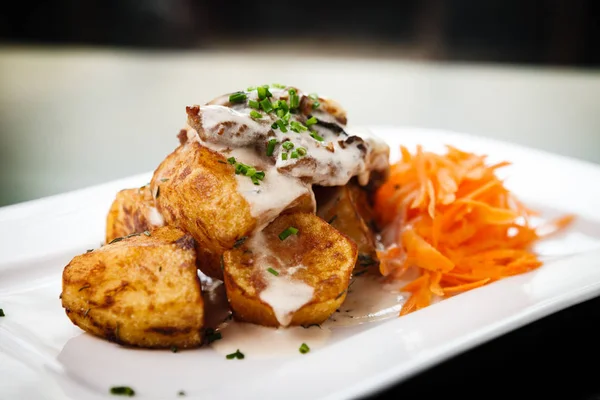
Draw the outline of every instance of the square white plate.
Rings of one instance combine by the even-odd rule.
[[[66,398],[79,400],[109,398],[108,389],[113,386],[126,385],[136,389],[136,399],[178,398],[178,391],[184,390],[189,398],[216,399],[244,398],[331,399],[351,398],[367,394],[399,381],[465,350],[539,318],[600,294],[600,167],[595,165],[509,144],[454,133],[410,128],[374,127],[373,131],[389,142],[395,160],[401,143],[412,149],[419,143],[427,149],[443,151],[444,144],[490,155],[490,161],[509,160],[514,165],[505,169],[507,184],[521,199],[550,218],[568,212],[577,214],[577,221],[568,231],[541,244],[538,248],[546,261],[544,266],[533,272],[503,280],[448,299],[405,317],[333,330],[327,344],[305,355],[297,354],[264,359],[227,360],[211,348],[179,352],[126,349],[85,334],[71,324],[60,305],[61,271],[73,256],[99,246],[104,236],[105,216],[116,192],[123,188],[140,186],[148,182],[150,173],[78,191],[0,209],[0,306],[7,315],[0,322],[0,357],[0,362],[10,356],[30,367],[31,373],[19,367],[4,372],[0,385],[0,398]],[[35,390],[28,386],[34,373]]]

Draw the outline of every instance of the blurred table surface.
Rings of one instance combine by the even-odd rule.
[[[347,109],[350,124],[413,126],[454,130],[513,142],[593,162],[600,163],[600,73],[592,71],[498,65],[419,62],[389,58],[314,57],[290,53],[224,52],[158,52],[123,50],[0,47],[0,206],[88,186],[153,169],[177,145],[176,134],[185,122],[185,106],[205,102],[221,94],[258,84],[280,82],[337,99]],[[598,318],[598,300],[571,310],[566,311],[510,334],[421,375],[394,389],[405,398],[437,396],[462,379],[464,383],[524,361],[510,349],[521,352],[537,341],[538,352],[529,349],[528,357],[541,357],[547,369],[552,367],[551,341],[568,341],[584,352],[592,340],[590,323]],[[0,356],[2,376],[19,376],[23,379],[4,382],[15,398],[35,398],[40,395],[35,376],[18,363]],[[580,334],[573,333],[565,338],[557,333],[565,323],[587,332],[586,340],[576,341]],[[529,361],[515,370],[524,377],[542,364]],[[501,385],[493,376],[487,378],[490,385]],[[596,345],[593,356],[600,355]]]
[[[175,135],[185,122],[185,106],[205,102],[221,94],[264,83],[282,82],[335,98],[347,109],[350,123],[356,125],[390,125],[441,128],[496,138],[600,163],[600,74],[596,71],[476,64],[452,64],[410,61],[389,57],[315,57],[290,51],[162,52],[75,48],[11,47],[0,47],[0,206],[62,192],[152,170],[177,144]]]

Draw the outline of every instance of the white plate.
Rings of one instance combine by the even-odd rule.
[[[177,353],[126,349],[83,333],[67,319],[59,301],[61,271],[72,257],[100,244],[103,238],[106,212],[117,190],[147,184],[150,173],[75,192],[0,209],[0,304],[7,316],[0,319],[0,350],[29,366],[37,379],[35,392],[17,384],[32,381],[22,368],[5,371],[0,382],[0,398],[69,398],[78,400],[107,398],[109,387],[126,384],[137,390],[136,398],[178,398],[177,393],[183,389],[189,398],[217,399],[244,398],[331,399],[350,398],[370,393],[407,377],[476,345],[556,311],[600,294],[600,188],[600,167],[595,165],[504,143],[447,132],[405,128],[375,127],[374,131],[389,142],[395,159],[400,142],[412,148],[421,143],[426,149],[442,150],[445,143],[469,150],[489,154],[491,160],[507,159],[515,163],[506,169],[508,186],[523,200],[550,218],[569,211],[576,213],[579,220],[570,230],[539,247],[547,261],[543,267],[529,274],[513,277],[448,299],[405,317],[334,330],[324,346],[305,355],[297,354],[265,359],[248,357],[242,361],[230,361],[210,348]]]

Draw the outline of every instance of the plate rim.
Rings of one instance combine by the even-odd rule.
[[[534,306],[533,310],[526,308],[520,312],[478,329],[478,333],[472,337],[459,337],[453,345],[435,349],[424,358],[412,360],[413,365],[399,367],[389,370],[387,374],[381,374],[368,377],[336,392],[320,397],[324,400],[353,397],[368,394],[374,394],[385,389],[469,349],[473,348],[520,327],[558,311],[600,295],[600,281],[593,284],[559,296],[552,296],[551,300]],[[16,213],[18,217],[11,220],[27,220],[41,212],[50,204],[60,202],[66,199],[81,199],[102,192],[125,187],[131,182],[142,180],[151,175],[150,171],[53,195],[5,206],[0,208],[0,223]],[[591,162],[514,143],[454,131],[405,126],[383,125],[369,125],[375,131],[408,131],[437,136],[445,136],[449,142],[455,137],[471,140],[477,145],[483,143],[487,148],[498,144],[506,148],[512,148],[562,163],[567,163],[577,168],[581,168],[600,177],[600,165]],[[424,318],[434,306],[414,314],[420,319]],[[0,254],[0,275],[6,270],[2,266],[2,254]],[[518,277],[513,277],[493,284],[497,285]],[[417,318],[410,315],[403,318]],[[4,235],[0,228],[0,238]],[[4,331],[0,329],[0,338]]]

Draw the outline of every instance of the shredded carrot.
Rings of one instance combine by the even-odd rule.
[[[538,227],[531,226],[530,218],[538,214],[520,203],[496,175],[496,170],[511,164],[505,161],[490,165],[486,165],[486,156],[466,152],[449,145],[444,155],[424,151],[420,145],[413,154],[402,145],[400,161],[392,165],[388,180],[376,191],[375,208],[379,224],[385,227],[383,236],[387,238],[387,249],[379,252],[381,274],[391,279],[401,279],[409,267],[416,267],[420,273],[419,277],[406,285],[400,291],[411,293],[399,315],[404,315],[428,306],[434,296],[445,297],[480,287],[494,281],[533,270],[542,265],[531,247],[537,240],[565,229],[574,219],[574,215],[567,215]]]

